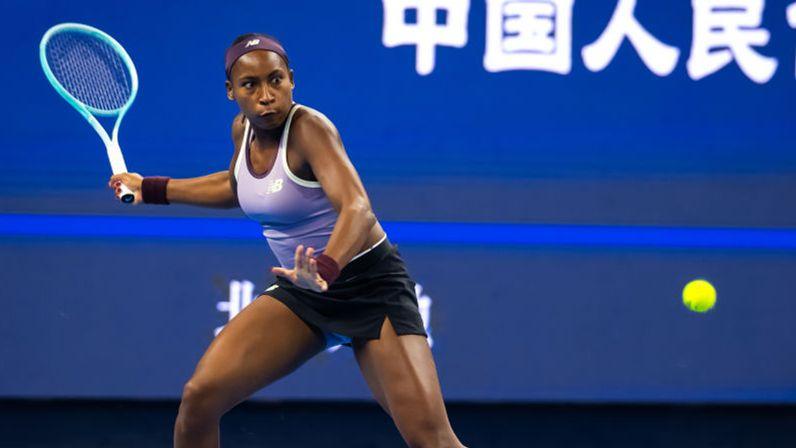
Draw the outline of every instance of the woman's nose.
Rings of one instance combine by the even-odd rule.
[[[261,92],[259,101],[262,103],[267,104],[274,101],[274,96],[273,94],[268,87],[264,87]]]

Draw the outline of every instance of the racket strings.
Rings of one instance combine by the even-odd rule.
[[[132,85],[127,65],[117,51],[107,43],[84,33],[74,32],[64,32],[52,36],[46,47],[47,60],[53,74],[63,88],[79,101],[92,108],[111,112],[123,107],[131,95]]]

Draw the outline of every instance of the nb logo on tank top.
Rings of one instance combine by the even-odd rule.
[[[257,192],[258,196],[263,196],[272,194],[281,191],[283,187],[283,179],[275,179],[269,181],[265,193],[261,193]]]

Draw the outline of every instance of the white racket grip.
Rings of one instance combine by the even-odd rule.
[[[106,142],[106,150],[108,156],[112,171],[114,174],[118,174],[127,172],[127,168],[119,145],[115,140]],[[122,182],[119,187],[120,189],[120,193],[118,197],[123,203],[128,204],[134,203],[135,197],[134,193],[125,185]]]
[[[119,187],[121,191],[118,197],[123,203],[127,204],[131,204],[135,201],[135,196],[133,192],[125,185],[122,182]]]
[[[120,148],[118,144],[114,141],[109,141],[106,145],[106,150],[109,160],[113,174],[118,174],[127,172],[127,168]]]

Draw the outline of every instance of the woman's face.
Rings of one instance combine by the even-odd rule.
[[[270,129],[279,128],[284,122],[292,104],[293,74],[287,67],[283,59],[273,51],[257,50],[244,54],[233,65],[230,72],[230,79],[226,83],[228,99],[237,101],[241,111],[252,124],[260,128]]]

